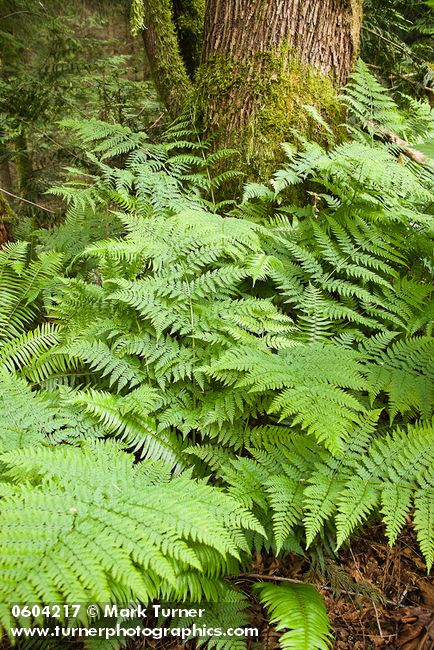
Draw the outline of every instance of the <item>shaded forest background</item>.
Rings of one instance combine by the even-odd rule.
[[[80,154],[74,146],[70,131],[59,124],[62,119],[99,119],[137,129],[149,129],[158,137],[159,130],[170,123],[172,117],[156,91],[140,34],[132,35],[130,3],[126,2],[75,2],[65,5],[55,0],[44,2],[1,0],[0,42],[1,62],[0,124],[1,133],[0,166],[1,187],[9,192],[56,209],[55,201],[44,195],[45,191],[58,182],[62,176],[64,167],[78,161]],[[369,69],[379,77],[396,97],[406,94],[433,102],[433,65],[432,16],[428,3],[385,0],[373,3],[369,0],[365,2],[360,55],[367,62]],[[183,53],[192,73],[200,57],[200,40],[197,35],[197,8],[180,0],[174,4],[174,16]],[[20,203],[20,213],[44,221],[50,218],[28,204]],[[11,205],[17,207],[16,199],[8,195]]]

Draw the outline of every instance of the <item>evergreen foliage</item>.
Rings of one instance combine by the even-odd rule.
[[[75,148],[71,133],[59,128],[59,120],[66,116],[84,119],[92,117],[140,128],[154,121],[161,107],[152,82],[143,80],[142,58],[131,43],[121,43],[123,36],[128,32],[127,3],[90,1],[80,4],[48,0],[43,5],[37,0],[3,0],[1,6],[0,47],[1,76],[0,81],[0,166],[8,172],[1,180],[4,189],[22,197],[32,198],[37,203],[56,212],[59,204],[41,195],[61,177],[63,165],[76,163],[82,152]],[[20,204],[20,216],[26,214],[38,223],[47,224],[47,214],[28,204]],[[118,52],[113,53],[115,41]]]
[[[434,32],[434,5],[432,0],[419,1],[415,0],[364,0],[364,20],[362,28],[361,50],[363,58],[370,63],[397,96],[401,93],[411,93],[420,97],[428,96],[432,93],[434,77],[433,73],[434,51],[432,36]]]

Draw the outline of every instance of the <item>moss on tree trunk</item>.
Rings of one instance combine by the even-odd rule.
[[[295,131],[314,141],[322,141],[327,134],[309,110],[309,106],[314,106],[322,116],[334,128],[343,121],[343,110],[337,99],[336,89],[331,78],[322,74],[310,65],[302,64],[296,55],[290,53],[286,45],[279,51],[262,52],[254,55],[249,63],[242,63],[228,56],[224,57],[216,55],[208,60],[198,71],[196,87],[196,115],[205,131],[219,133],[218,145],[224,147],[235,147],[241,152],[245,170],[255,176],[267,176],[284,157],[279,143],[295,140]]]
[[[174,118],[181,111],[184,105],[186,95],[191,89],[191,84],[184,61],[181,55],[175,26],[172,13],[172,4],[170,0],[144,0],[143,39],[153,78],[159,93],[170,115]]]
[[[0,246],[10,240],[12,228],[17,224],[18,220],[17,216],[14,211],[9,204],[3,193],[0,190]]]

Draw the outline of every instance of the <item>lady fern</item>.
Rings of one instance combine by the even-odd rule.
[[[299,150],[286,146],[287,162],[266,185],[248,184],[242,204],[216,203],[214,191],[225,178],[211,173],[214,164],[232,153],[210,154],[187,124],[178,123],[156,144],[126,128],[98,123],[73,126],[90,150],[90,176],[73,169],[74,180],[55,190],[70,202],[66,224],[38,237],[35,248],[24,243],[10,244],[0,252],[0,447],[5,476],[0,484],[2,521],[0,540],[8,550],[0,564],[4,601],[139,600],[231,597],[240,604],[223,577],[235,573],[251,551],[300,552],[325,537],[337,548],[374,516],[383,521],[390,544],[411,519],[429,569],[434,560],[433,514],[432,343],[432,196],[429,167],[423,174],[411,164],[398,160],[393,149],[355,125],[369,119],[369,97],[382,106],[378,122],[408,128],[409,121],[385,97],[361,65],[348,91],[355,139],[327,149],[305,142]],[[261,587],[261,598],[284,629],[282,647],[328,647],[329,633],[323,607],[309,587]],[[294,204],[293,188],[306,193],[304,205]],[[88,224],[73,246],[75,228]]]
[[[5,552],[0,563],[1,586],[0,591],[2,625],[7,629],[10,625],[10,610],[3,604],[15,601],[34,603],[53,602],[111,602],[116,597],[126,603],[133,598],[146,603],[155,599],[189,599],[194,602],[202,598],[212,601],[223,599],[228,588],[219,576],[234,572],[241,554],[248,551],[244,530],[261,530],[255,519],[232,498],[219,490],[185,477],[169,480],[163,464],[156,467],[146,464],[132,466],[133,457],[110,443],[95,443],[76,448],[69,447],[26,449],[7,453],[0,456],[9,482],[1,485],[1,544]],[[29,525],[33,534],[28,537]]]

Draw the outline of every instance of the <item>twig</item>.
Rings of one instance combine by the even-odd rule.
[[[21,10],[19,11],[15,11],[11,13],[1,16],[0,15],[0,20],[3,20],[12,16],[20,14],[31,14],[39,16],[42,15],[28,10]]]
[[[78,155],[74,154],[72,151],[67,148],[62,144],[58,142],[53,138],[49,135],[43,131],[40,130],[33,127],[35,131],[52,142],[59,147],[63,149],[75,159],[78,158]]]
[[[423,59],[416,55],[407,47],[399,44],[395,42],[381,34],[365,26],[361,27],[365,31],[374,35],[378,38],[392,45],[397,49],[401,50],[411,58],[420,62],[424,63]]]
[[[245,573],[240,575],[240,577],[252,578],[256,579],[274,581],[286,582],[294,584],[305,584],[305,581],[301,580],[288,578],[279,576],[267,575],[258,574],[254,573]]]
[[[149,127],[150,129],[155,127],[159,124],[166,113],[166,111],[163,111]]]
[[[403,149],[403,153],[415,162],[421,165],[425,165],[428,161],[428,157],[422,152],[414,148],[407,142],[391,131],[383,127],[372,120],[367,120],[366,124],[374,130],[381,137],[398,146]]]
[[[45,211],[53,214],[57,214],[56,212],[41,205],[33,202],[22,197],[16,195],[0,187],[0,191],[7,195],[12,197],[18,200],[22,201],[39,208]]]
[[[396,604],[398,608],[401,605],[408,592],[408,588],[405,588],[398,600]]]
[[[377,625],[380,635],[381,638],[383,638],[383,633],[380,622],[378,614],[378,611],[375,603],[373,599],[372,601],[372,604],[374,608],[376,619]]]

